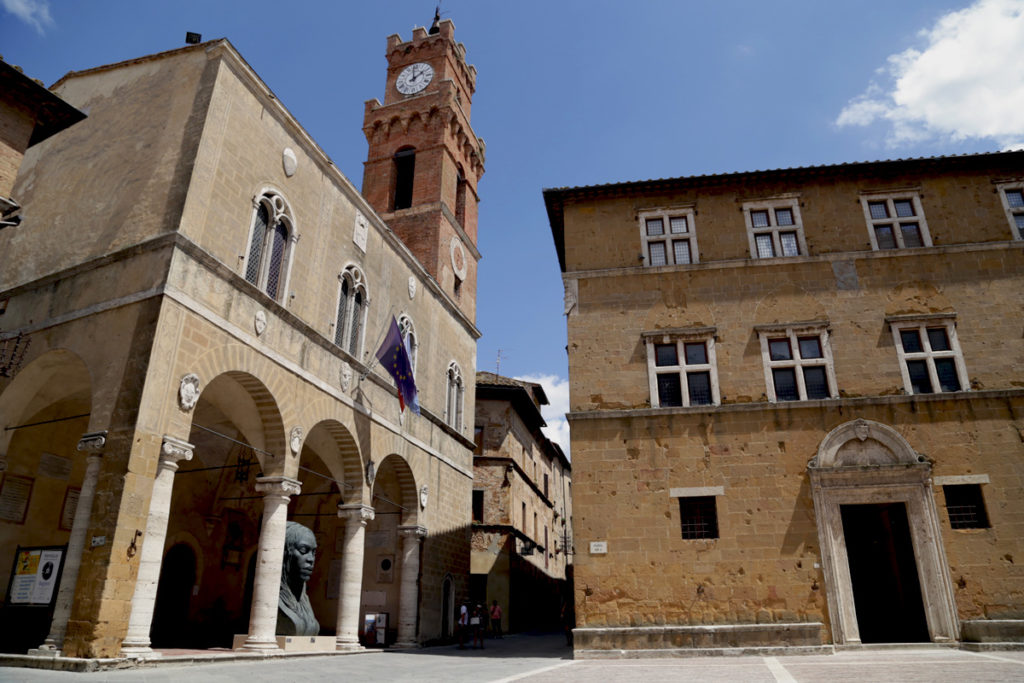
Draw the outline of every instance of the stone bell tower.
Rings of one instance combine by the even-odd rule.
[[[471,102],[475,90],[476,68],[465,63],[466,46],[455,42],[453,22],[436,17],[430,30],[414,28],[411,41],[403,42],[397,34],[387,37],[388,65],[384,103],[376,99],[365,102],[364,129],[369,146],[362,189],[367,200],[471,320],[475,320],[477,266],[480,256],[477,246],[478,183],[484,171],[485,142],[476,136],[470,124]]]

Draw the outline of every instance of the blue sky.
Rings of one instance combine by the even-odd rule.
[[[641,0],[630,4],[603,0],[492,2],[481,0],[445,0],[441,7],[478,71],[472,125],[487,144],[486,172],[481,183],[478,325],[482,332],[477,369],[495,371],[501,350],[500,374],[543,380],[553,405],[546,415],[553,436],[568,446],[568,429],[559,415],[568,409],[566,335],[560,274],[541,195],[542,188],[877,159],[994,151],[1024,142],[1024,69],[1020,69],[1020,47],[1024,42],[1024,0],[823,2],[819,0],[694,2]],[[148,1],[0,0],[0,54],[48,85],[70,72],[182,46],[186,30],[229,39],[354,184],[360,187],[367,146],[361,130],[364,100],[384,97],[386,35],[396,33],[409,40],[413,26],[430,24],[435,2],[426,0],[378,0],[374,2]]]

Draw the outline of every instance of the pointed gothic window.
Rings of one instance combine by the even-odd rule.
[[[291,246],[295,241],[293,223],[290,210],[282,197],[274,192],[267,192],[256,200],[244,271],[246,280],[263,290],[267,295],[279,302],[283,300],[288,281],[288,267],[291,256]]]
[[[414,377],[416,372],[418,345],[418,340],[412,320],[408,315],[402,314],[398,320],[399,329],[409,357]]]
[[[366,311],[368,302],[365,280],[361,270],[354,265],[350,265],[339,275],[340,287],[334,336],[334,343],[357,358],[360,358],[363,330],[365,326]]]

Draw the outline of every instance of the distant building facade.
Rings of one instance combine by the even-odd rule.
[[[85,122],[29,151],[16,190],[29,216],[20,226],[1,231],[0,344],[31,342],[9,375],[0,378],[0,449],[7,514],[0,521],[0,585],[8,586],[16,549],[68,546],[53,617],[40,634],[27,632],[6,648],[91,657],[151,657],[159,648],[230,646],[276,651],[275,623],[287,520],[308,526],[317,538],[317,560],[307,591],[322,634],[335,637],[338,650],[383,644],[413,645],[452,634],[456,602],[468,592],[475,349],[476,185],[483,172],[482,143],[472,132],[467,114],[476,76],[447,20],[406,40],[389,37],[387,94],[379,125],[368,113],[369,169],[385,154],[387,170],[367,174],[361,195],[225,39],[66,75],[53,91],[90,114]],[[412,353],[422,415],[400,414],[394,382],[374,356],[394,316]],[[403,184],[414,189],[405,213],[450,222],[414,244],[405,243],[381,216],[394,210],[376,200]],[[393,156],[416,145],[462,163],[461,191],[443,162],[402,167]],[[395,83],[414,64],[432,72],[406,93]],[[435,254],[459,254],[462,290]],[[428,131],[415,107],[431,101]]]
[[[546,426],[539,408],[549,402],[541,385],[485,372],[477,372],[473,499],[473,522],[470,591],[471,601],[491,607],[496,600],[503,610],[502,631],[519,631],[557,628],[565,601],[571,599],[572,545],[571,526],[572,504],[571,465],[559,446],[543,435],[541,427]]]
[[[882,642],[1024,641],[1024,604],[1015,560],[1024,550],[1024,334],[1024,152],[1010,152],[706,176],[546,190],[545,199],[565,284],[574,476],[576,655],[597,657],[619,649],[644,650],[796,646]]]

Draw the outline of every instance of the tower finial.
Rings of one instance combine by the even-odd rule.
[[[439,34],[440,11],[440,5],[438,4],[435,9],[435,15],[434,20],[428,32],[428,36],[429,35]]]

